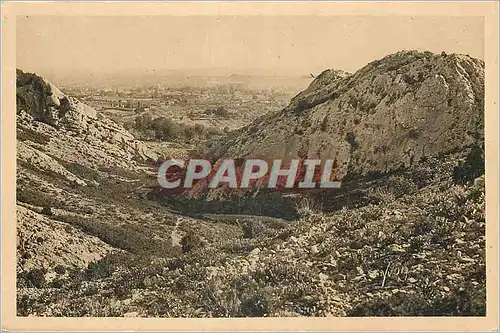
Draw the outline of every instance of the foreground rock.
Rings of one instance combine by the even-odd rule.
[[[99,238],[87,234],[75,227],[62,222],[52,220],[35,211],[31,210],[29,206],[17,206],[17,220],[18,226],[17,230],[18,252],[17,254],[19,259],[18,268],[20,272],[36,269],[50,269],[59,266],[78,268],[84,268],[91,262],[102,258],[104,255],[113,250],[109,245],[103,242]]]

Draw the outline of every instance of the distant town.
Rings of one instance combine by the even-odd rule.
[[[130,127],[137,115],[148,114],[154,117],[166,117],[180,123],[189,124],[199,124],[221,130],[226,129],[232,130],[245,125],[266,113],[282,109],[297,92],[293,89],[256,88],[238,84],[225,84],[201,87],[197,86],[171,87],[160,86],[160,84],[138,88],[99,88],[62,86],[62,89],[65,93],[76,97],[80,100],[125,126]]]

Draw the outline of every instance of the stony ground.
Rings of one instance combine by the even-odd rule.
[[[103,183],[101,197],[92,197],[80,189],[72,190],[84,207],[93,207],[92,211],[76,214],[58,208],[54,203],[50,213],[42,211],[42,206],[21,205],[22,214],[37,214],[48,227],[65,228],[70,235],[77,233],[74,249],[82,248],[82,255],[74,252],[74,259],[52,260],[43,257],[43,269],[34,269],[37,258],[48,255],[42,249],[53,249],[52,258],[60,258],[60,248],[52,245],[65,239],[43,239],[43,230],[34,231],[42,235],[35,252],[21,248],[20,258],[31,253],[18,277],[18,314],[23,315],[64,316],[156,316],[195,317],[272,316],[485,315],[485,257],[484,178],[470,167],[470,152],[449,155],[444,158],[427,160],[419,169],[392,174],[347,193],[326,196],[297,198],[295,207],[300,217],[292,220],[254,216],[206,214],[197,218],[182,216],[166,204],[162,206],[134,191],[138,184],[123,181]],[[328,201],[336,201],[347,195],[357,198],[341,209],[329,208]],[[104,257],[94,262],[83,262],[85,253],[92,250]],[[36,201],[44,198],[38,192]]]

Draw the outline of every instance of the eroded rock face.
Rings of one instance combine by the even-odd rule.
[[[82,186],[87,185],[85,181],[79,178],[65,168],[58,162],[53,158],[41,151],[29,146],[23,142],[17,142],[17,154],[19,161],[37,169],[44,171],[49,172],[57,176],[62,177],[70,182],[72,182]]]
[[[113,248],[96,237],[86,234],[79,229],[66,223],[52,220],[28,208],[18,205],[17,208],[17,239],[18,271],[29,271],[34,268],[50,268],[60,265],[68,267],[86,267],[88,263],[99,259],[109,252],[113,250]]]
[[[57,273],[56,267],[75,268],[86,268],[89,263],[101,258],[110,252],[119,250],[106,243],[80,226],[92,219],[94,213],[109,210],[97,194],[108,180],[134,182],[139,170],[147,166],[148,161],[156,161],[156,155],[126,130],[75,98],[66,95],[46,80],[34,74],[29,74],[17,71],[17,108],[16,112],[17,146],[16,193],[17,197],[18,273],[29,273],[33,270],[44,269],[46,282],[55,277],[61,278],[66,275]],[[104,219],[100,214],[99,221]]]
[[[38,161],[44,161],[43,167],[58,165],[57,159],[70,163],[78,163],[93,168],[103,168],[118,167],[124,169],[134,169],[138,162],[156,161],[159,156],[133,137],[129,132],[84,103],[73,97],[66,95],[46,80],[36,75],[17,70],[17,116],[18,140],[24,141],[22,145],[18,147],[18,158],[25,161],[36,156]],[[54,172],[59,173],[60,168],[55,167]],[[44,163],[52,159],[54,163]]]
[[[211,153],[217,160],[226,157],[257,157],[289,159],[294,158],[337,158],[340,176],[353,175],[364,175],[374,172],[386,172],[402,167],[410,167],[422,158],[449,152],[473,145],[482,145],[484,138],[484,62],[467,56],[459,55],[436,55],[429,52],[406,51],[390,55],[367,65],[352,75],[338,71],[325,71],[315,79],[307,89],[292,99],[288,107],[274,115],[262,118],[241,130],[238,134],[216,146]]]

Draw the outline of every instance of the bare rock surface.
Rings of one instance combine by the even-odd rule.
[[[49,218],[25,207],[18,205],[17,210],[17,218],[18,256],[20,259],[18,266],[19,271],[28,271],[35,268],[52,268],[59,265],[69,267],[85,267],[91,262],[99,259],[114,249],[98,238],[87,234],[75,227]]]
[[[396,53],[370,63],[353,74],[333,70],[325,71],[312,82],[310,87],[293,98],[288,107],[278,113],[261,118],[224,141],[213,149],[212,154],[215,158],[232,157],[276,158],[286,159],[297,158],[336,158],[339,164],[339,176],[354,175],[364,175],[375,172],[385,172],[415,165],[421,158],[455,151],[482,141],[483,137],[484,62],[464,55],[436,55],[429,52],[405,51]]]
[[[41,151],[35,149],[29,146],[22,142],[17,143],[17,152],[19,160],[33,167],[43,171],[47,171],[52,172],[63,177],[69,181],[74,182],[79,185],[86,185],[85,181],[82,180],[70,172],[59,163],[53,158]]]
[[[117,218],[111,213],[117,202],[109,199],[110,194],[121,200],[120,191],[126,192],[134,188],[140,174],[152,169],[151,162],[156,162],[158,155],[126,130],[76,98],[66,95],[43,77],[17,70],[17,111],[17,195],[18,205],[17,216],[19,271],[26,272],[36,269],[44,269],[50,274],[57,266],[86,268],[89,263],[99,259],[112,250],[122,250],[119,244],[99,234],[106,228],[111,228],[111,232],[115,232],[113,224]],[[143,211],[131,210],[127,213],[122,211],[122,216],[128,216],[143,215]],[[109,183],[126,185],[110,188]],[[107,189],[107,194],[103,194],[101,187]]]
[[[17,76],[17,108],[18,138],[30,145],[39,144],[36,148],[44,151],[49,155],[69,162],[73,162],[92,167],[118,167],[131,170],[135,169],[138,161],[156,161],[158,157],[157,153],[147,147],[137,140],[125,129],[106,117],[98,113],[92,108],[73,97],[67,96],[46,80],[34,74],[24,73],[18,69]]]

